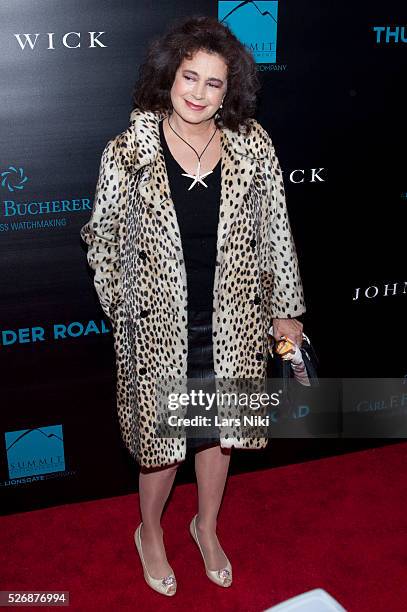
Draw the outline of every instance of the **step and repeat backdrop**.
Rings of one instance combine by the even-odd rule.
[[[407,301],[405,235],[407,226],[406,109],[407,8],[396,0],[326,3],[315,0],[156,2],[97,0],[14,0],[1,3],[0,38],[1,89],[0,224],[0,343],[2,408],[0,414],[0,490],[2,511],[9,512],[137,490],[138,469],[123,447],[115,407],[115,361],[111,326],[98,303],[79,230],[90,217],[101,155],[107,140],[126,129],[132,107],[131,97],[139,66],[151,39],[162,34],[173,18],[197,14],[212,15],[225,22],[254,54],[262,85],[256,117],[272,136],[283,172],[288,207],[299,256],[307,307],[304,328],[320,358],[322,377],[407,377],[405,312]],[[273,461],[274,446],[257,453]],[[239,451],[235,454],[243,463],[250,453]],[[192,464],[186,467],[186,476],[192,476]],[[251,467],[258,465],[250,452]]]

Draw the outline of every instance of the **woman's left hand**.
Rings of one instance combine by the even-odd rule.
[[[283,335],[291,339],[296,345],[300,347],[302,343],[303,324],[295,318],[273,318],[273,336],[277,342],[280,340]]]

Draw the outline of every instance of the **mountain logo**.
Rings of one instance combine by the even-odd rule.
[[[276,63],[277,27],[278,0],[255,1],[251,0],[241,1],[236,1],[220,0],[218,3],[218,17],[219,21],[225,23],[241,42],[252,52],[257,63]]]
[[[9,432],[5,432],[5,441],[9,474],[9,478],[12,479],[41,474],[41,475],[65,470],[64,446],[62,425],[48,426]]]

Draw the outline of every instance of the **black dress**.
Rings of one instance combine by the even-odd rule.
[[[213,290],[216,256],[217,231],[221,190],[221,159],[211,173],[203,179],[207,186],[198,183],[188,192],[193,179],[183,176],[184,171],[175,159],[169,149],[163,131],[163,121],[159,122],[160,137],[164,155],[172,199],[174,203],[180,231],[187,278],[188,304],[188,350],[187,365],[188,391],[202,389],[206,393],[215,393],[214,379],[212,334]],[[214,422],[216,407],[206,411],[202,406],[189,405],[187,413],[188,417],[202,415],[209,418],[212,426],[199,429],[187,428],[187,448],[196,449],[203,446],[219,444],[219,434]],[[198,379],[195,386],[189,379]],[[191,148],[191,155],[197,158]]]

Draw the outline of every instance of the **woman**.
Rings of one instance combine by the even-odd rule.
[[[148,585],[164,595],[176,594],[176,578],[166,556],[160,519],[180,462],[185,459],[187,447],[194,450],[199,503],[198,512],[190,522],[190,531],[202,554],[208,578],[224,588],[232,584],[232,567],[216,535],[217,518],[226,481],[232,447],[252,449],[266,447],[267,438],[242,436],[236,428],[226,434],[222,427],[197,437],[157,434],[156,424],[160,417],[154,381],[187,378],[192,387],[219,379],[265,379],[269,330],[272,324],[275,338],[285,335],[301,345],[302,324],[295,318],[305,312],[302,285],[286,207],[282,175],[270,136],[252,116],[259,87],[254,58],[225,26],[212,17],[193,17],[175,25],[165,36],[153,42],[139,75],[129,129],[108,142],[104,151],[91,219],[81,230],[81,236],[88,245],[88,262],[95,272],[94,282],[103,311],[111,319],[115,343],[117,374],[117,406],[122,435],[127,447],[140,466],[139,491],[142,520],[134,535]]]

